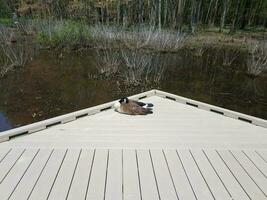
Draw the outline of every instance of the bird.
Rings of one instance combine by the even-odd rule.
[[[142,102],[134,101],[136,100],[131,100],[126,97],[122,98],[117,102],[114,105],[115,111],[116,111],[123,114],[134,115],[143,115],[152,114],[153,112],[151,107],[153,107],[153,104],[147,104]]]

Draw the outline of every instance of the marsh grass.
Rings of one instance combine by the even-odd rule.
[[[162,80],[164,76],[165,67],[163,63],[160,59],[158,53],[155,53],[144,51],[137,49],[134,50],[130,49],[121,49],[117,51],[111,50],[113,49],[105,49],[97,50],[97,68],[100,76],[110,79],[110,78],[114,78],[122,82],[124,86],[131,87],[141,86],[148,85],[159,85]]]
[[[249,77],[255,78],[262,74],[267,68],[267,42],[256,42],[256,41],[249,44],[249,52],[250,56],[247,59],[247,73]]]
[[[13,29],[10,28],[5,26],[1,26],[0,29],[0,52],[1,58],[0,65],[0,76],[2,77],[15,68],[22,67],[24,67],[27,63],[32,57],[34,53],[34,49],[31,45],[31,42],[26,38],[20,38],[14,33]]]
[[[221,54],[223,61],[223,66],[226,67],[230,67],[234,62],[239,57],[241,53],[240,50],[236,49],[231,50],[226,48],[224,49],[222,49],[222,56]]]
[[[91,37],[89,29],[90,29],[88,25],[84,23],[80,22],[71,21],[53,20],[49,19],[47,20],[43,20],[37,23],[37,41],[43,46],[49,46],[53,48],[57,48],[61,49],[63,48],[72,49],[76,49],[89,45]]]
[[[3,25],[11,24],[12,23],[12,19],[10,18],[1,18],[0,16],[0,24],[5,24]]]
[[[93,40],[96,41],[96,46],[100,48],[104,48],[112,46],[115,47],[121,47],[133,50],[138,49],[150,49],[154,51],[158,51],[160,52],[165,51],[169,52],[176,51],[183,47],[188,37],[185,33],[168,30],[159,30],[152,27],[143,27],[145,26],[138,27],[134,27],[129,29],[125,29],[117,27],[112,27],[104,26],[98,25],[100,26],[95,26],[90,29]]]
[[[97,49],[96,53],[97,57],[97,68],[100,74],[101,75],[107,78],[115,76],[118,73],[120,64],[121,64],[121,60],[119,52],[112,50],[114,49],[107,48],[105,49]]]

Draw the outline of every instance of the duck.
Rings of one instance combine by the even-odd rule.
[[[134,115],[143,115],[152,114],[153,112],[152,110],[153,104],[150,103],[148,104],[141,102],[133,100],[131,100],[126,97],[125,97],[123,98],[122,98],[117,102],[114,105],[115,111],[116,111],[123,114]]]

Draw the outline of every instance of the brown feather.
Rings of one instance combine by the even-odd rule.
[[[153,113],[151,109],[145,108],[144,108],[140,106],[134,102],[129,101],[128,103],[122,103],[121,106],[121,111],[126,114],[133,115],[144,115]]]

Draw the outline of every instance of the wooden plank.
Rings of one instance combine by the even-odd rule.
[[[26,151],[23,149],[12,149],[11,151],[0,164],[0,184],[2,183],[4,179],[12,169],[19,159],[23,154]]]
[[[229,151],[224,151],[220,150],[222,151],[218,151],[221,157],[229,168],[233,174],[244,188],[244,190],[250,198],[250,199],[261,200],[266,200],[266,198],[264,194],[262,192],[257,186],[250,178],[243,169],[234,158]]]
[[[122,193],[123,195],[122,187],[123,189],[122,182],[122,150],[117,149],[116,151],[115,149],[109,151],[109,159],[107,175],[107,182],[106,187],[105,200],[122,200]]]
[[[25,151],[25,152],[18,160],[8,175],[0,185],[0,199],[9,199],[11,194],[13,193],[17,186],[20,182],[24,176],[27,171],[27,170],[31,165],[36,155],[38,154],[39,150],[35,149],[29,149]]]
[[[190,181],[188,178],[183,166],[179,159],[175,150],[164,150],[164,152],[166,156],[166,160],[169,166],[170,171],[173,178],[173,179],[176,189],[179,199],[194,200],[196,200],[196,196],[195,198],[194,192],[191,186]]]
[[[243,187],[242,186],[238,181],[235,176],[233,176],[232,172],[220,157],[217,153],[216,151],[208,150],[204,151],[204,153],[214,170],[218,175],[224,184],[232,198],[236,200],[249,200],[249,198],[246,194]]]
[[[202,151],[198,150],[192,150],[191,153],[200,170],[211,190],[216,200],[223,200],[232,199],[230,195],[218,176],[205,156]]]
[[[198,168],[193,159],[189,151],[187,150],[178,150],[178,153],[183,164],[186,172],[189,178],[198,200],[205,200],[214,199],[210,190],[198,169]]]
[[[139,169],[140,181],[141,190],[142,200],[151,200],[151,199],[155,200],[160,199],[158,189],[157,181],[154,173],[154,169],[152,163],[149,150],[137,150],[137,160]]]
[[[27,171],[23,178],[20,182],[16,189],[12,194],[10,198],[10,200],[25,199],[27,199],[38,178],[39,177],[41,172],[52,154],[52,150],[44,149],[45,150],[40,150],[40,151]]]
[[[73,175],[74,175],[78,160],[79,156],[81,151],[78,149],[71,149],[70,151],[69,149],[63,163],[59,172],[48,197],[49,200],[65,200],[67,196],[70,186]]]
[[[267,163],[254,151],[250,151],[246,150],[242,152],[246,155],[246,156],[255,166],[265,177],[266,179],[267,177]]]
[[[266,198],[267,196],[266,194],[267,190],[267,180],[266,178],[251,161],[251,160],[248,159],[243,152],[239,151],[231,151],[231,153],[239,164],[243,169],[246,173],[257,186],[262,192],[263,193]]]
[[[141,195],[140,187],[139,172],[137,166],[136,155],[134,150],[130,150],[126,149],[127,150],[123,150],[123,199],[126,200],[141,200],[141,198],[140,193]]]
[[[85,199],[86,197],[86,192],[90,176],[91,169],[92,163],[94,159],[94,150],[85,150],[83,149],[81,153],[77,168],[71,185],[67,199],[70,200]]]
[[[267,163],[267,152],[265,151],[256,151],[259,156]]]
[[[1,163],[5,158],[8,154],[9,152],[10,154],[11,149],[6,148],[2,149],[0,151],[0,165]]]
[[[151,150],[151,155],[155,171],[156,178],[158,185],[159,192],[161,199],[176,200],[178,200],[178,196],[176,190],[174,186],[173,180],[171,175],[163,153],[162,150]]]
[[[52,186],[58,174],[62,163],[63,163],[67,150],[63,149],[57,149],[59,150],[54,150],[54,151],[39,179],[38,181],[32,190],[28,198],[30,200],[40,200],[47,199]]]
[[[105,187],[106,181],[107,162],[108,160],[108,150],[96,150],[95,155],[93,166],[88,189],[86,199],[91,200],[103,200],[104,198]]]

